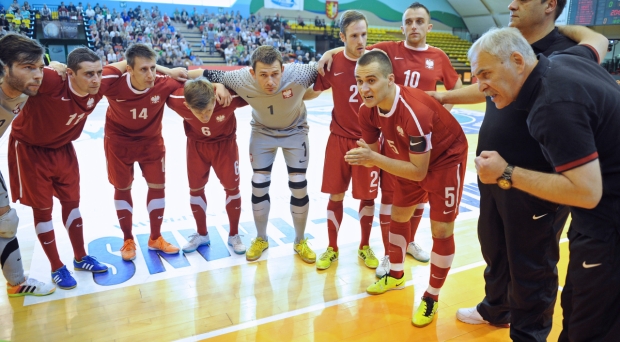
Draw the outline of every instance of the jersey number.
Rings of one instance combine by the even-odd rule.
[[[404,73],[406,77],[405,79],[404,86],[408,86],[410,87],[417,88],[418,86],[419,81],[420,77],[420,72],[408,70],[404,72]]]
[[[399,154],[399,153],[393,141],[386,139],[386,140],[388,144],[395,154]]]
[[[73,123],[75,126],[85,115],[85,113],[83,113],[79,115],[77,114],[70,115],[70,118],[66,124],[66,125],[70,125]],[[78,118],[77,119],[77,120],[74,119]],[[75,122],[72,121],[76,120],[75,121]]]
[[[235,175],[239,175],[239,161],[235,161],[234,166],[235,171]]]
[[[445,190],[445,195],[446,199],[445,203],[446,207],[452,207],[455,205],[456,197],[455,192],[455,188],[453,187],[446,187]]]
[[[372,171],[370,174],[372,178],[370,183],[370,187],[377,187],[378,185],[379,176],[379,172],[377,171]]]
[[[349,101],[349,102],[353,102],[355,103],[359,102],[357,98],[356,97],[358,94],[358,89],[356,85],[352,85],[350,88],[350,91],[353,91],[353,93],[350,98]]]
[[[270,114],[273,115],[274,114],[273,109],[273,105],[269,106],[268,107],[270,111]]]
[[[148,109],[144,108],[139,112],[141,113],[137,114],[137,109],[133,109],[129,110],[131,111],[133,115],[133,119],[141,118],[144,119],[148,119],[147,110]]]
[[[211,133],[209,127],[202,127],[202,133],[206,136],[211,136]]]

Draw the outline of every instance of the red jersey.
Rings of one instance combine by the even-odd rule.
[[[359,108],[363,103],[359,95],[354,72],[357,61],[346,56],[345,51],[342,51],[333,56],[333,63],[330,71],[326,71],[324,76],[318,75],[314,84],[314,90],[321,91],[332,88],[334,107],[332,111],[332,121],[330,127],[332,133],[346,138],[355,139],[361,138],[361,131],[359,125],[358,114]]]
[[[105,135],[117,144],[143,143],[152,139],[159,139],[161,135],[164,106],[167,99],[175,90],[181,88],[183,84],[167,76],[156,75],[154,87],[140,91],[135,89],[131,84],[129,73],[122,74],[119,70],[110,66],[105,66],[104,71],[113,72],[120,77],[115,87],[109,89],[103,94],[108,98],[109,106],[106,114]]]
[[[183,103],[184,101],[184,88],[179,88],[171,94],[167,101],[167,105],[181,116],[185,120],[183,122],[186,136],[190,139],[197,141],[212,143],[217,142],[231,138],[235,138],[236,126],[236,119],[234,114],[234,110],[247,105],[247,102],[233,92],[233,100],[228,107],[223,107],[216,101],[213,113],[208,123],[201,123]]]
[[[411,47],[404,41],[398,42],[381,42],[368,47],[368,49],[380,49],[386,52],[391,60],[396,83],[402,85],[420,89],[426,91],[436,91],[436,82],[442,82],[448,90],[453,89],[457,81],[460,77],[453,67],[447,55],[440,49],[428,45],[424,48],[415,48]]]
[[[454,117],[440,104],[421,90],[397,85],[395,100],[392,108],[388,114],[380,113],[378,107],[370,108],[362,106],[359,112],[359,118],[364,140],[368,143],[374,143],[378,141],[380,134],[384,135],[386,150],[391,150],[391,157],[398,160],[410,161],[409,153],[428,153],[432,148],[429,164],[429,171],[451,167],[462,162],[462,155],[468,147],[465,135],[460,125]]]
[[[14,119],[11,133],[14,138],[25,144],[49,148],[58,148],[78,138],[81,134],[87,117],[93,110],[102,97],[102,93],[118,79],[114,78],[103,79],[100,90],[98,94],[81,96],[75,92],[69,80],[63,81],[55,70],[45,66],[43,80],[36,96],[30,96],[21,113]]]

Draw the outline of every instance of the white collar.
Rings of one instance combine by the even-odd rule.
[[[378,106],[377,105],[377,110],[380,116],[387,117],[389,117],[393,115],[395,111],[400,98],[400,88],[398,85],[394,85],[396,86],[396,91],[393,104],[392,107],[388,113],[384,114],[383,114]]]
[[[404,42],[404,46],[409,49],[415,51],[425,51],[429,49],[429,45],[427,44],[425,44],[425,46],[421,48],[417,48],[409,46],[406,40]]]

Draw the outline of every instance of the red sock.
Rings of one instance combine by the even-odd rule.
[[[332,247],[334,251],[338,251],[337,241],[338,233],[340,226],[342,222],[343,214],[343,201],[332,201],[331,198],[328,202],[327,211],[327,221],[329,241],[329,247]]]
[[[76,261],[81,261],[83,257],[87,254],[84,246],[83,227],[83,223],[80,211],[79,210],[79,201],[73,202],[61,202],[62,210],[62,219],[69,236],[74,252],[74,257]]]
[[[411,232],[410,239],[409,243],[415,241],[415,235],[422,218],[424,211],[424,204],[419,205],[416,209],[415,208],[413,215],[410,220],[411,228]]]
[[[371,232],[374,215],[374,200],[360,200],[359,210],[358,213],[361,229],[361,239],[359,249],[361,250],[365,246],[369,246],[369,240]]]
[[[56,245],[55,236],[52,223],[52,208],[42,210],[33,208],[34,222],[37,235],[43,249],[50,262],[52,272],[57,270],[63,266],[63,264],[60,259]]]
[[[391,204],[383,204],[382,202],[380,209],[380,224],[383,244],[384,246],[385,255],[389,255],[389,248],[390,244],[389,241],[389,237],[391,217]]]
[[[429,281],[429,286],[423,295],[438,301],[439,292],[445,281],[452,264],[455,252],[454,234],[449,237],[441,239],[433,237],[433,246],[431,256],[431,273]]]
[[[407,243],[410,232],[410,221],[402,222],[397,222],[391,219],[389,236],[390,246],[389,254],[391,267],[390,270],[390,276],[400,279],[404,274],[404,262],[406,253]]]
[[[132,230],[132,221],[133,205],[131,193],[131,189],[123,190],[115,189],[114,197],[117,216],[119,221],[119,225],[122,231],[124,236],[124,240],[133,239]]]
[[[190,190],[190,204],[192,212],[196,222],[197,229],[198,235],[207,235],[206,214],[207,203],[206,202],[205,192],[203,188],[200,190],[194,191]]]
[[[233,236],[238,234],[238,226],[240,218],[241,208],[241,199],[240,192],[238,188],[231,190],[225,190],[226,194],[226,210],[228,215],[230,228],[229,231],[229,236]]]
[[[165,207],[165,189],[159,189],[149,188],[147,194],[147,209],[149,213],[150,225],[151,232],[150,237],[151,240],[157,240],[161,235],[161,227],[163,220],[164,211]]]

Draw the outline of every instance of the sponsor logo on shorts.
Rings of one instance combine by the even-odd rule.
[[[537,216],[535,215],[532,216],[533,220],[537,220],[547,215],[547,213],[545,213],[545,214]]]
[[[601,265],[602,265],[602,263],[594,264],[588,264],[584,261],[582,265],[584,269],[585,268],[592,268],[597,267]]]
[[[308,160],[299,160],[299,163],[304,163]]]
[[[397,60],[401,60],[405,58],[401,57],[396,57],[393,59]]]
[[[443,214],[448,214],[454,211],[455,210],[451,210],[449,211],[445,212],[447,211],[443,211]]]
[[[282,95],[284,99],[290,98],[293,97],[293,93],[292,89],[287,89],[283,91],[282,90]]]
[[[378,189],[373,189],[369,191],[371,192],[371,193],[377,190]]]
[[[345,72],[342,72],[338,73],[334,73],[334,76],[338,76],[344,73]]]
[[[158,216],[158,219],[163,219],[163,216]]]

